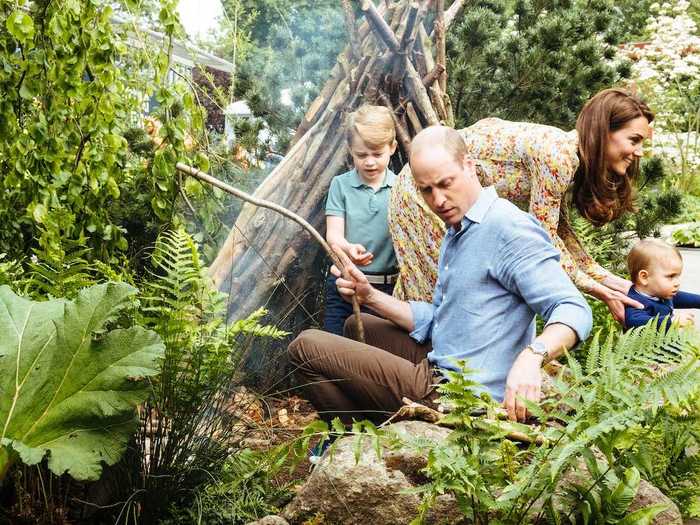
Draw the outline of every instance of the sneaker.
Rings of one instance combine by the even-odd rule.
[[[314,466],[319,464],[323,456],[328,449],[335,440],[337,436],[329,435],[318,442],[311,450],[309,454],[309,462]]]

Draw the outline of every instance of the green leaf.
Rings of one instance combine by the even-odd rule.
[[[667,509],[669,507],[664,504],[656,504],[645,507],[627,515],[623,519],[618,522],[618,525],[650,525],[656,516]]]
[[[637,492],[641,479],[639,471],[636,468],[632,467],[625,470],[622,480],[617,485],[610,496],[609,509],[612,514],[616,516],[622,516],[627,510]]]
[[[11,35],[21,42],[25,42],[33,38],[35,30],[32,18],[27,14],[20,10],[16,10],[9,15],[6,21],[6,26]]]
[[[156,375],[164,352],[163,344],[155,333],[137,326],[105,332],[105,325],[125,307],[137,290],[123,283],[107,283],[82,290],[75,301],[56,300],[35,302],[16,296],[6,285],[0,288],[0,445],[14,449],[25,464],[37,464],[49,453],[48,467],[57,475],[67,472],[76,479],[94,480],[100,476],[102,460],[109,465],[116,463],[124,452],[129,436],[135,427],[135,407],[147,398],[148,388],[141,379]]]
[[[209,160],[207,156],[203,153],[202,152],[198,152],[195,159],[195,163],[198,168],[203,171],[208,171],[210,166]]]

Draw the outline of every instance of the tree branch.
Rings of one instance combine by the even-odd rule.
[[[361,8],[370,25],[374,31],[388,48],[395,53],[398,53],[400,49],[400,45],[394,33],[384,19],[379,13],[371,0],[363,0]]]
[[[270,209],[292,220],[301,226],[320,244],[336,266],[340,269],[345,280],[352,280],[344,263],[337,247],[331,247],[316,229],[302,217],[275,203],[254,197],[249,194],[231,186],[208,174],[178,161],[176,168],[180,171],[216,187],[255,206]],[[357,297],[353,295],[352,300],[353,312],[357,322],[358,338],[361,342],[365,342],[364,329],[360,314],[360,308]]]

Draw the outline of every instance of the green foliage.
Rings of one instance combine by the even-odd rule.
[[[226,0],[222,2],[227,15],[225,42],[231,42],[222,49],[223,56],[232,56],[234,52],[232,42],[237,42],[238,66],[233,99],[246,99],[254,114],[267,122],[276,137],[276,150],[283,151],[290,138],[289,130],[296,128],[307,108],[329,76],[338,54],[346,42],[347,38],[342,9],[339,2],[332,0],[313,1],[269,0]],[[280,105],[284,92],[288,92],[292,103],[291,107]],[[245,44],[241,46],[233,30],[245,35]]]
[[[135,407],[147,397],[148,390],[141,379],[155,376],[158,372],[158,360],[163,356],[163,345],[156,334],[137,326],[127,329],[107,330],[109,324],[127,304],[135,289],[125,284],[109,283],[82,290],[74,302],[59,299],[42,302],[34,302],[18,297],[7,286],[0,288],[0,418],[0,444],[5,453],[13,451],[28,465],[37,464],[49,453],[48,466],[56,475],[67,472],[76,479],[97,479],[102,471],[101,462],[111,465],[117,462],[125,450],[127,440],[136,427]]]
[[[537,427],[498,421],[495,403],[486,397],[473,394],[476,385],[469,379],[469,370],[448,373],[450,381],[439,388],[453,409],[447,418],[456,428],[445,443],[415,444],[429,451],[426,471],[431,481],[419,489],[424,497],[418,524],[438,495],[449,492],[455,496],[465,516],[476,523],[496,522],[505,524],[545,522],[550,523],[648,523],[663,508],[651,507],[629,514],[627,510],[639,484],[640,474],[654,481],[660,476],[673,481],[670,494],[687,514],[696,508],[699,492],[696,484],[688,481],[696,475],[699,450],[696,441],[700,429],[696,415],[700,389],[700,347],[696,334],[671,328],[668,332],[657,331],[654,324],[622,334],[595,335],[583,362],[569,355],[567,365],[554,380],[554,392],[538,406],[530,403],[529,409],[537,420]],[[533,431],[543,438],[542,444],[521,448],[504,444],[503,437],[511,431],[522,432],[534,442]],[[669,439],[681,428],[687,430],[684,436],[676,436],[673,448],[659,446],[660,440]],[[652,447],[661,459],[645,456]]]
[[[286,457],[285,451],[276,449],[270,452],[256,452],[244,449],[228,459],[223,467],[220,479],[198,491],[194,505],[188,508],[174,508],[172,517],[163,521],[164,525],[199,523],[217,525],[247,523],[278,512],[281,505],[292,497],[291,487],[285,485],[277,486],[271,483],[271,479],[283,468]]]
[[[246,396],[236,396],[236,387],[243,378],[240,365],[255,337],[281,338],[288,334],[260,323],[266,311],[260,309],[248,319],[227,325],[224,316],[226,308],[224,295],[215,290],[205,273],[196,244],[182,228],[164,233],[159,237],[151,258],[152,266],[151,275],[143,285],[137,319],[160,335],[165,345],[165,354],[160,377],[153,384],[153,393],[141,410],[141,424],[136,438],[138,479],[144,484],[133,488],[144,492],[139,499],[142,520],[149,521],[163,515],[174,504],[188,506],[192,500],[192,492],[205,483],[217,478],[222,467],[244,435],[246,427],[240,420],[252,401]]]
[[[0,183],[0,250],[16,260],[35,249],[45,254],[45,263],[57,263],[71,243],[91,248],[87,258],[118,263],[130,247],[136,254],[153,241],[161,225],[173,220],[175,199],[179,196],[178,178],[174,177],[174,162],[181,158],[187,130],[203,128],[201,112],[195,107],[193,97],[180,85],[161,85],[168,67],[168,37],[165,48],[133,45],[137,36],[112,21],[112,3],[104,1],[72,0],[64,2],[41,1],[26,3],[3,2],[0,12],[0,44],[0,170],[4,174]],[[141,117],[144,99],[154,94],[160,104],[157,116],[162,122],[157,143],[134,145],[132,129]],[[164,33],[171,38],[178,26],[173,1],[160,1],[160,19]]]
[[[675,231],[672,236],[676,245],[695,247],[700,247],[700,224],[696,224]]]
[[[629,75],[629,63],[615,61],[617,38],[613,29],[614,19],[612,4],[606,0],[596,0],[591,2],[550,0],[541,2],[492,0],[482,0],[466,9],[448,34],[449,90],[458,127],[467,126],[484,117],[499,117],[509,120],[539,122],[572,129],[579,109],[593,93]]]

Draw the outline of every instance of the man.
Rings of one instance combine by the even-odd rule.
[[[400,408],[402,396],[418,401],[430,397],[440,377],[438,369],[455,369],[455,359],[466,359],[470,368],[477,370],[474,377],[496,400],[502,400],[511,419],[525,420],[527,412],[524,400],[539,402],[541,391],[541,365],[587,337],[592,323],[590,308],[558,264],[559,254],[536,219],[496,195],[494,187],[482,188],[476,174],[474,161],[466,157],[466,148],[460,135],[451,128],[437,126],[426,128],[413,139],[409,161],[415,181],[428,206],[449,226],[440,253],[437,282],[432,303],[400,301],[373,288],[359,269],[349,263],[350,280],[337,279],[338,291],[346,298],[356,295],[360,303],[381,315],[384,319],[364,314],[366,344],[315,330],[304,331],[289,347],[290,357],[313,405],[325,419],[337,416],[347,423],[354,417],[381,420]],[[542,334],[535,338],[535,313],[539,313],[547,322]],[[353,317],[346,324],[346,335],[353,335]]]

